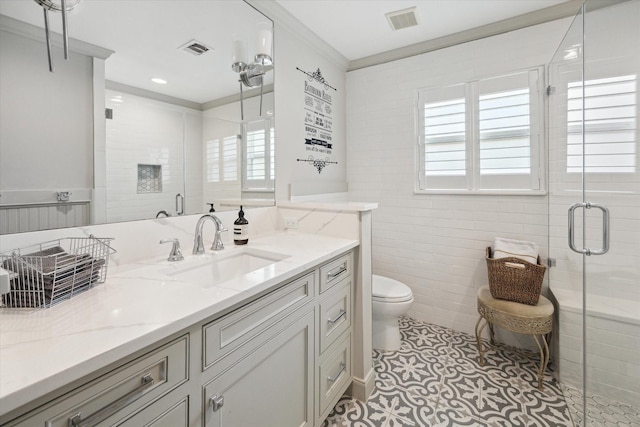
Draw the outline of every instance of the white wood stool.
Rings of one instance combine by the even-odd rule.
[[[477,292],[477,309],[480,316],[475,327],[476,340],[478,349],[480,366],[484,366],[484,350],[482,344],[481,335],[485,327],[489,325],[491,344],[494,344],[494,326],[518,333],[531,335],[534,339],[540,352],[540,365],[538,369],[538,389],[542,390],[544,372],[549,360],[549,348],[547,339],[553,328],[553,320],[554,306],[548,299],[541,295],[536,306],[493,298],[488,286],[483,286]]]

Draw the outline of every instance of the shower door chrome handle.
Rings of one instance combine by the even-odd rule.
[[[575,217],[575,210],[580,207],[585,207],[585,203],[576,203],[570,207],[568,211],[568,242],[570,249],[575,252],[585,254],[587,249],[577,249],[575,246],[574,232],[575,226],[574,215]]]
[[[595,255],[602,255],[609,251],[610,224],[609,217],[610,217],[608,209],[602,205],[588,202],[584,203],[577,203],[571,206],[568,211],[568,239],[569,247],[575,252],[588,255],[586,256]],[[575,227],[574,222],[575,210],[579,208],[589,209],[593,208],[600,209],[603,215],[603,228],[602,249],[593,250],[588,248],[577,249],[575,245]]]
[[[176,214],[180,216],[180,215],[184,215],[184,197],[182,194],[178,193],[179,194],[176,194],[175,202],[175,206]]]

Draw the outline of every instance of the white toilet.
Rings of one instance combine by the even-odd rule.
[[[399,349],[401,339],[399,329],[398,319],[408,311],[414,299],[411,289],[405,284],[393,279],[387,277],[376,275],[372,275],[372,294],[373,340],[372,345],[374,349],[391,351]]]

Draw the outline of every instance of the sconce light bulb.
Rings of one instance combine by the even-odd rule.
[[[272,49],[272,30],[271,23],[261,22],[258,29],[258,35],[257,54],[264,54],[271,57]]]
[[[232,45],[233,49],[232,60],[232,68],[235,72],[239,72],[245,69],[248,62],[247,45],[246,40],[234,40]]]

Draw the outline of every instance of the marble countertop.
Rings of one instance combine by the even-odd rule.
[[[287,280],[358,245],[358,240],[345,239],[287,231],[251,240],[248,246],[228,247],[224,250],[226,256],[246,249],[278,253],[287,257],[243,276],[235,277],[213,286],[186,282],[171,274],[172,269],[180,268],[180,263],[194,262],[192,255],[186,255],[186,260],[171,264],[164,257],[120,266],[109,265],[107,281],[69,300],[47,309],[16,309],[4,308],[0,310],[0,417],[32,401],[175,333],[213,316],[240,306],[245,302]]]

